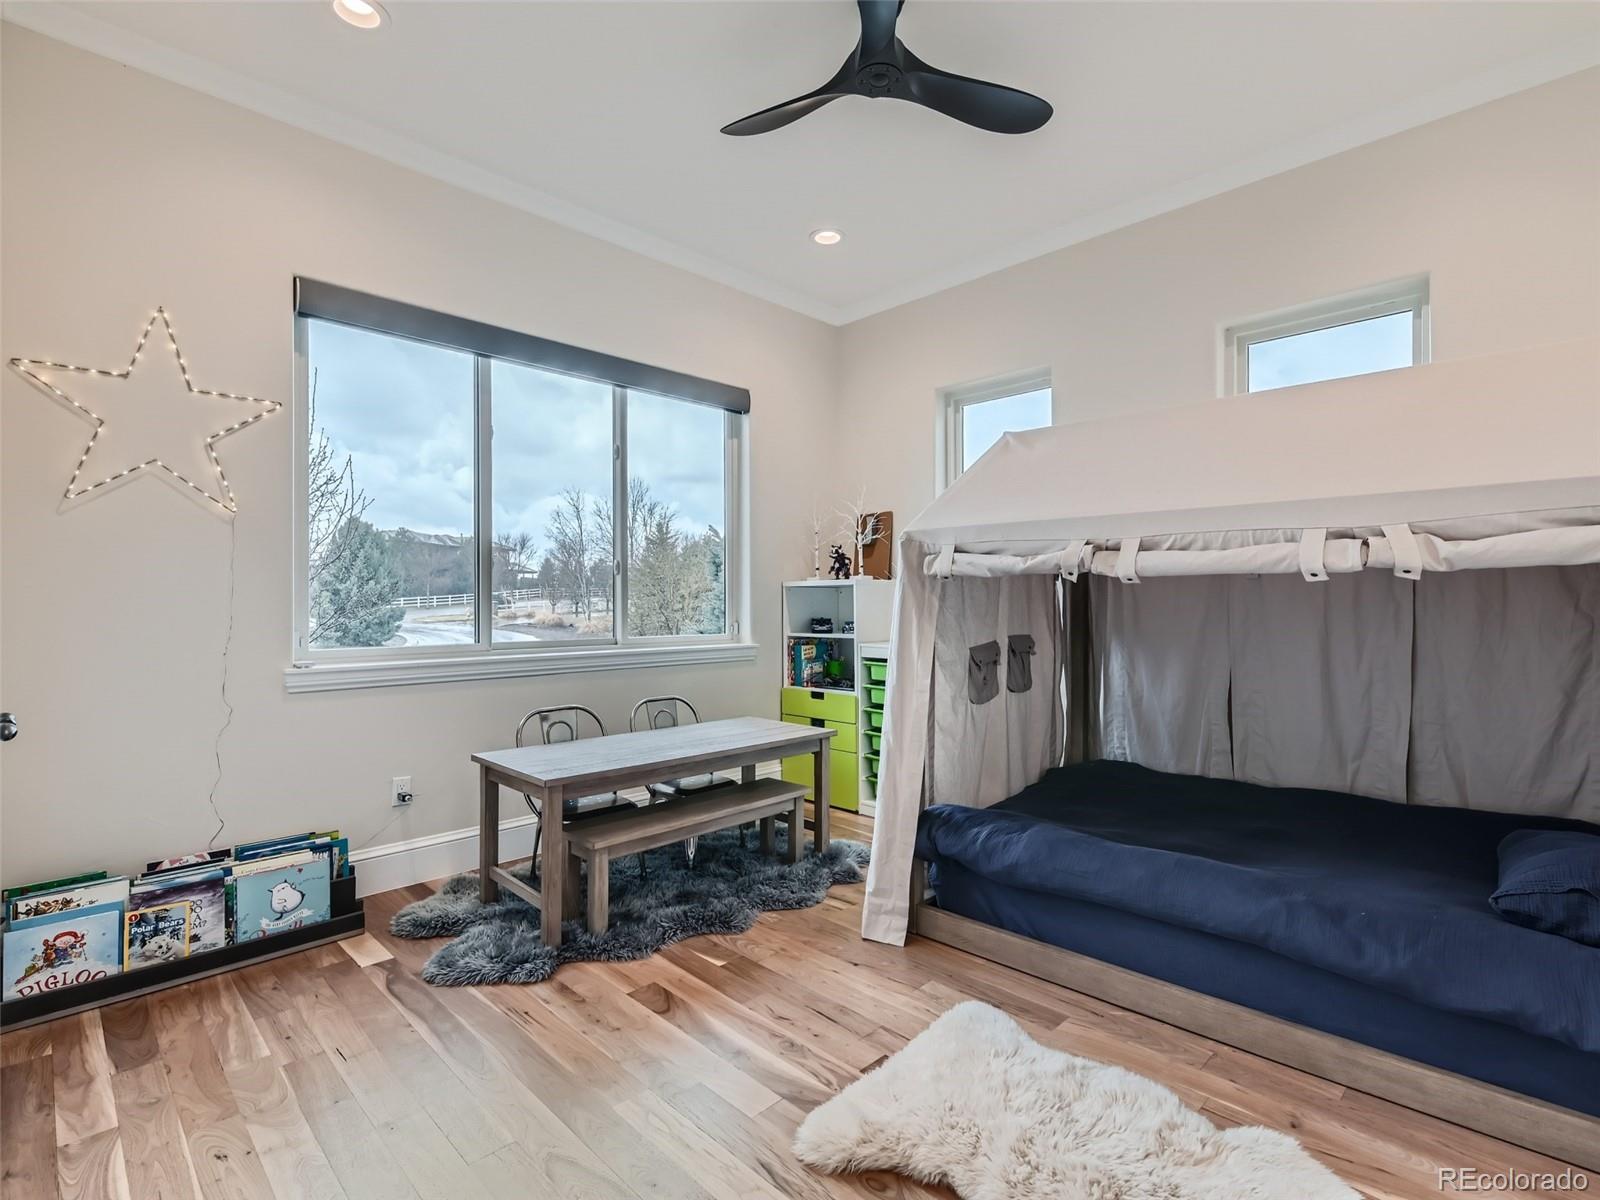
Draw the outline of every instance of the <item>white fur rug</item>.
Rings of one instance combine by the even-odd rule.
[[[1287,1136],[1258,1126],[1220,1131],[1165,1087],[1127,1071],[1040,1046],[1001,1010],[970,1001],[948,1011],[882,1065],[809,1114],[795,1135],[795,1151],[802,1161],[827,1172],[885,1170],[951,1186],[966,1200],[1360,1200],[1355,1193]]]

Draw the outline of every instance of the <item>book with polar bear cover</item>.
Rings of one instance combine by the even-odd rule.
[[[134,883],[129,901],[130,909],[142,909],[183,901],[192,905],[188,933],[188,953],[193,954],[223,948],[228,942],[228,923],[226,888],[231,866],[215,865],[208,868],[169,872],[144,876]]]
[[[306,850],[265,857],[236,865],[233,874],[235,940],[242,943],[328,920],[330,916],[330,855]]]
[[[192,906],[189,901],[179,900],[130,909],[127,913],[124,952],[124,967],[127,971],[182,959],[188,957]]]

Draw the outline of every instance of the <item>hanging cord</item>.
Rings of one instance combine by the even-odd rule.
[[[226,821],[219,809],[216,797],[223,775],[221,744],[233,721],[234,709],[228,695],[228,688],[231,646],[234,630],[235,574],[237,544],[236,513],[228,519],[229,535],[227,623],[222,655],[222,667],[220,697],[226,714],[214,740],[215,775],[208,796],[208,803],[217,822],[217,827],[208,844],[208,850],[214,850],[226,826]]]

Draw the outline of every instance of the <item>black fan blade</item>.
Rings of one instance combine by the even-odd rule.
[[[859,46],[861,52],[869,58],[892,47],[894,43],[897,19],[905,0],[858,0],[861,31]]]
[[[720,129],[723,134],[741,136],[764,133],[783,127],[838,98],[842,93],[824,89],[820,90],[765,109],[730,123]]]
[[[973,126],[997,133],[1018,134],[1032,132],[1047,122],[1053,114],[1053,107],[1040,97],[1006,86],[945,72],[919,61],[908,50],[905,54],[908,69],[905,76],[912,101]]]

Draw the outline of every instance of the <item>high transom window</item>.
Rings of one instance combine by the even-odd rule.
[[[1225,392],[1241,394],[1418,365],[1429,361],[1429,311],[1427,278],[1415,278],[1304,306],[1231,327],[1224,335]]]

